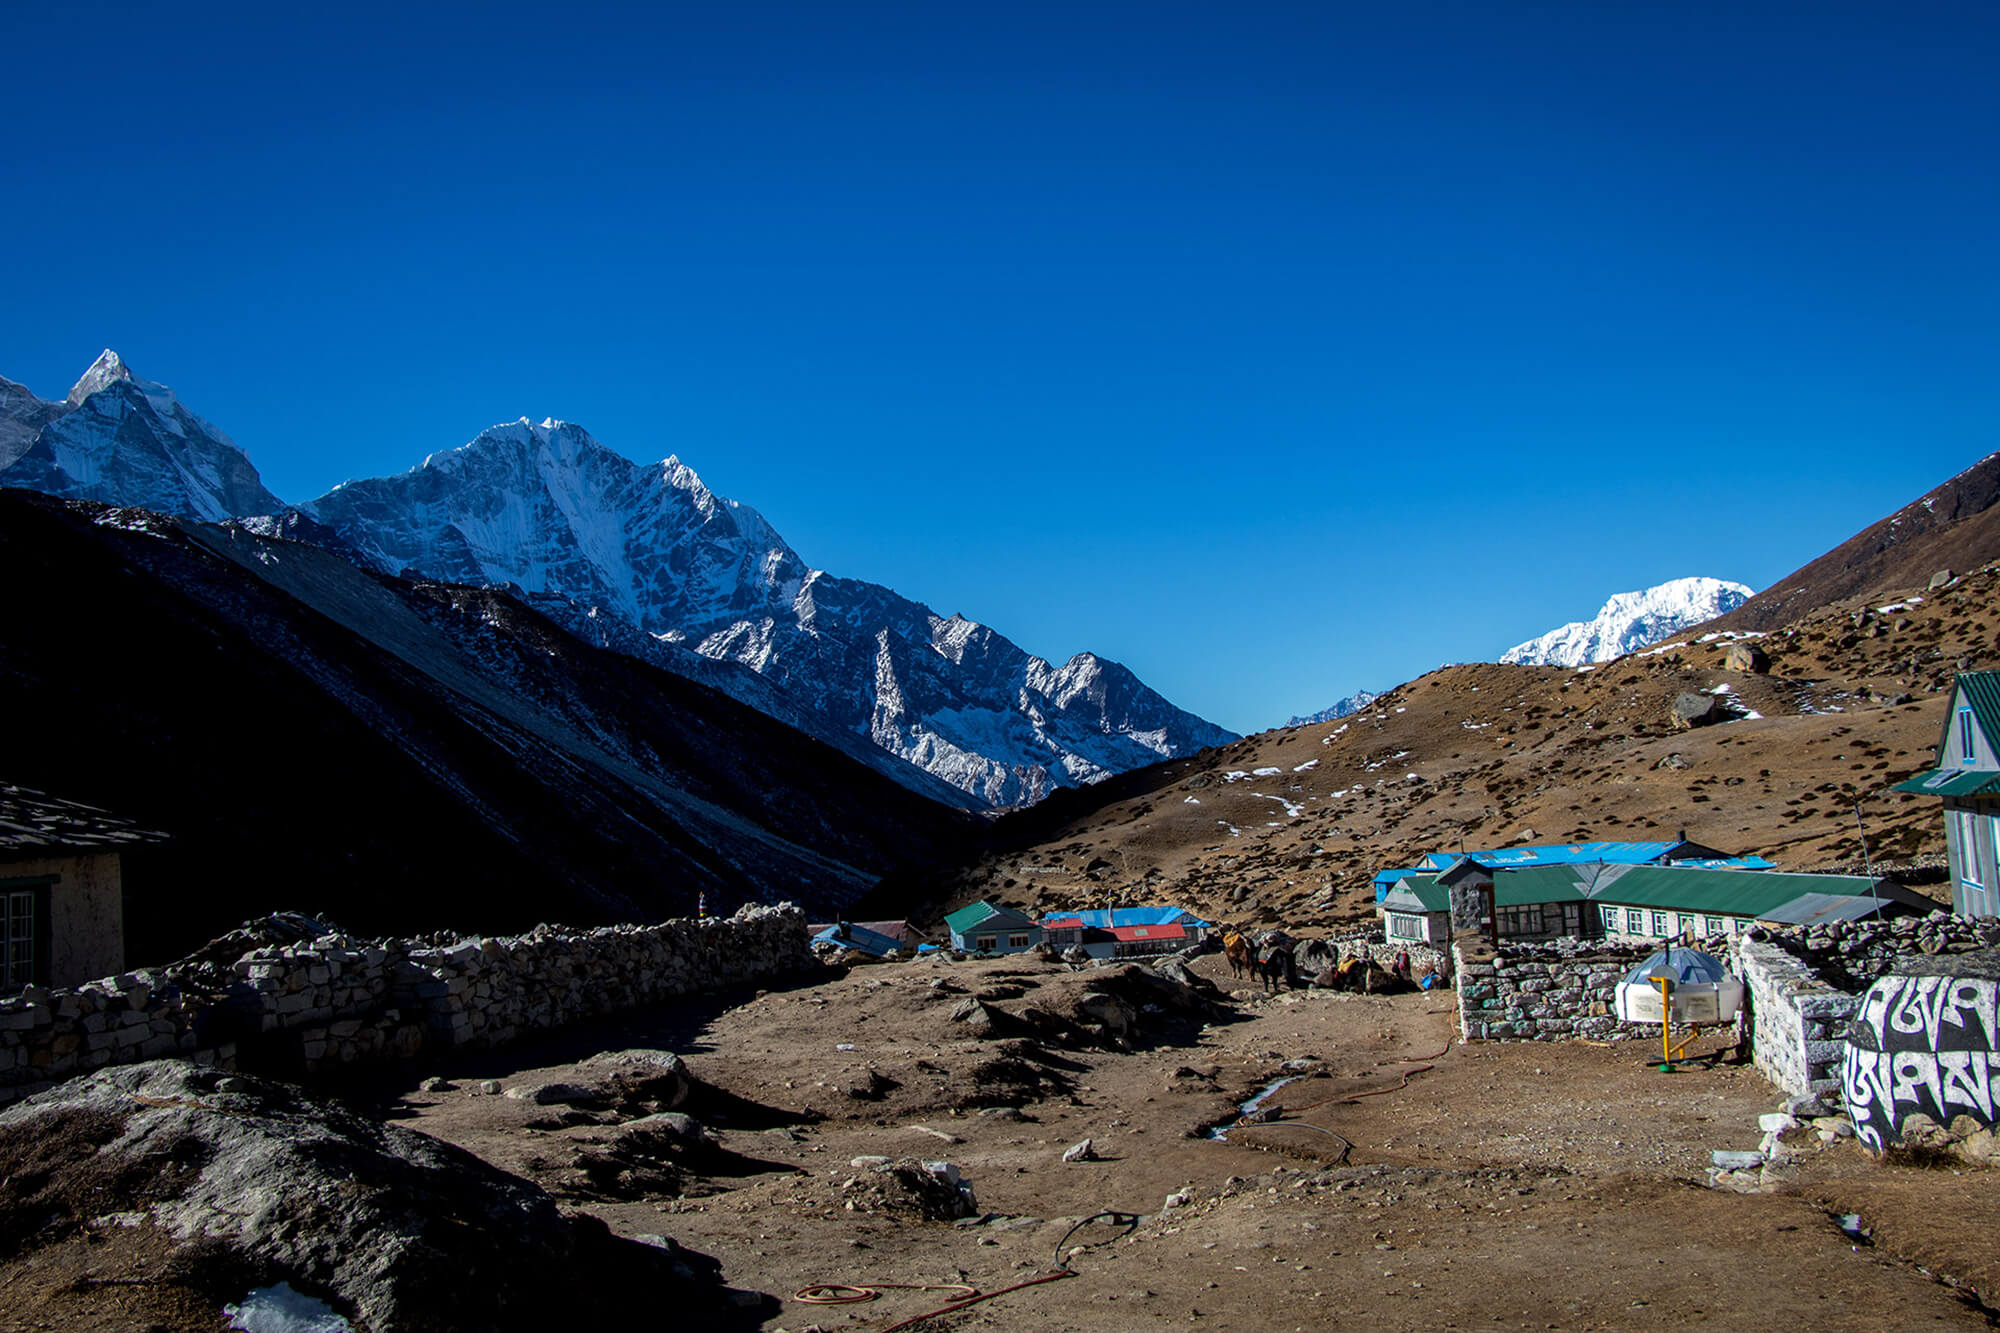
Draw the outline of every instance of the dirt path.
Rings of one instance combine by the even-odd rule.
[[[1910,1262],[1983,1286],[2000,1270],[1992,1204],[1959,1211],[1953,1199],[1983,1199],[1982,1179],[1878,1168],[1849,1144],[1821,1152],[1795,1189],[1756,1197],[1710,1190],[1701,1182],[1711,1148],[1756,1146],[1756,1117],[1781,1099],[1754,1071],[1725,1067],[1661,1075],[1635,1046],[1451,1044],[1447,997],[1306,993],[1244,998],[1224,1022],[1142,1014],[1130,1051],[1067,1048],[1005,1035],[973,1039],[949,1013],[974,996],[1003,1011],[1062,1010],[1091,976],[1017,960],[868,967],[815,987],[761,995],[734,1009],[656,1015],[592,1035],[598,1047],[668,1045],[720,1096],[693,1107],[729,1156],[670,1196],[579,1200],[623,1235],[663,1234],[718,1259],[730,1284],[774,1298],[744,1313],[770,1330],[884,1328],[947,1302],[952,1292],[890,1291],[866,1305],[806,1305],[791,1296],[814,1283],[966,1283],[988,1292],[1055,1272],[1062,1245],[1075,1275],[999,1296],[926,1328],[1096,1330],[1171,1322],[1219,1330],[1502,1327],[1621,1328],[1674,1321],[1741,1327],[1988,1327],[1985,1311]],[[450,1091],[404,1094],[396,1111],[413,1124],[559,1189],[577,1186],[579,1160],[617,1140],[611,1120],[478,1093],[476,1075],[524,1086],[560,1077],[569,1065],[553,1059],[534,1068],[466,1067]],[[914,1157],[955,1163],[976,1193],[981,1223],[922,1219],[856,1157]],[[1282,1077],[1268,1104],[1285,1108],[1282,1123],[1234,1128],[1224,1143],[1197,1134]],[[1879,1214],[1878,1247],[1854,1244],[1827,1209]],[[1063,1151],[1087,1137],[1100,1160],[1064,1162]],[[1220,958],[1196,966],[1229,985]],[[1079,1221],[1110,1210],[1138,1221]]]

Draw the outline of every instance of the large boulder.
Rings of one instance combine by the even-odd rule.
[[[638,1312],[633,1293],[713,1310],[721,1307],[712,1264],[673,1248],[617,1240],[594,1219],[566,1216],[544,1190],[427,1135],[369,1120],[288,1085],[166,1060],[107,1069],[75,1079],[0,1113],[0,1262],[82,1237],[93,1220],[116,1215],[163,1232],[177,1259],[213,1266],[225,1254],[233,1281],[261,1286],[283,1281],[330,1304],[371,1333],[475,1331],[591,1324],[622,1326]]]
[[[1768,655],[1760,648],[1748,643],[1738,642],[1730,645],[1725,654],[1724,664],[1726,669],[1737,672],[1762,674],[1769,671],[1770,663]]]
[[[1682,729],[1699,727],[1727,720],[1733,715],[1724,696],[1716,694],[1684,691],[1676,696],[1671,709],[1674,724]]]

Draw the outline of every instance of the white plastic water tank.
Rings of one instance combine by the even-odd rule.
[[[1618,1017],[1629,1022],[1662,1023],[1662,994],[1656,978],[1664,976],[1672,981],[1669,1018],[1675,1024],[1713,1024],[1732,1020],[1742,1004],[1745,987],[1713,956],[1695,949],[1669,947],[1649,956],[1625,975],[1616,988],[1615,1005]]]

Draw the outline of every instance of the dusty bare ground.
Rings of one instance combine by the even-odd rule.
[[[1984,1175],[1878,1167],[1850,1144],[1821,1150],[1781,1193],[1746,1197],[1704,1187],[1710,1149],[1755,1147],[1758,1117],[1781,1099],[1753,1070],[1722,1065],[1660,1074],[1636,1045],[1455,1045],[1443,994],[1242,996],[1211,1023],[1166,1012],[1142,1014],[1126,1051],[1005,1032],[976,1039],[948,1015],[974,995],[1003,1013],[1069,1014],[1092,974],[1016,959],[870,966],[822,984],[664,1012],[451,1071],[451,1090],[398,1093],[388,1113],[550,1185],[628,1236],[661,1233],[721,1261],[728,1283],[772,1298],[743,1314],[766,1330],[887,1329],[964,1293],[889,1288],[867,1304],[811,1305],[794,1296],[814,1284],[967,1284],[987,1293],[1073,1270],[924,1324],[925,1329],[1098,1330],[1171,1322],[1206,1328],[1619,1328],[1682,1321],[1727,1327],[1983,1327],[2000,1267],[2000,1205]],[[562,1078],[581,1053],[623,1045],[675,1048],[712,1090],[690,1104],[720,1148],[682,1159],[671,1190],[616,1172],[617,1117],[481,1094],[484,1077],[518,1088]],[[849,1164],[863,1155],[952,1161],[975,1189],[980,1223],[925,1219],[877,1172]],[[1234,1128],[1222,1143],[1199,1132],[1280,1077],[1281,1123]],[[1831,1214],[1860,1212],[1877,1244],[1855,1243]],[[1088,1136],[1101,1160],[1065,1163],[1062,1151]],[[1196,969],[1231,986],[1219,957]]]

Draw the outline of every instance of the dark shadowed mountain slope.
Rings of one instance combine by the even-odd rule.
[[[701,892],[718,911],[747,899],[795,898],[817,913],[836,911],[884,873],[925,863],[977,833],[977,823],[706,687],[578,640],[501,591],[405,581],[365,572],[319,547],[144,513],[9,491],[0,494],[0,687],[8,703],[7,778],[104,807],[173,835],[171,844],[128,858],[128,944],[136,963],[170,957],[248,916],[284,906],[319,910],[359,932],[522,930],[540,921],[593,923],[687,914]]]
[[[1994,453],[1710,623],[1704,629],[1764,631],[1788,625],[1821,608],[1852,598],[1880,599],[1923,587],[1933,574],[1945,570],[1964,572],[2000,556],[2000,453]]]

